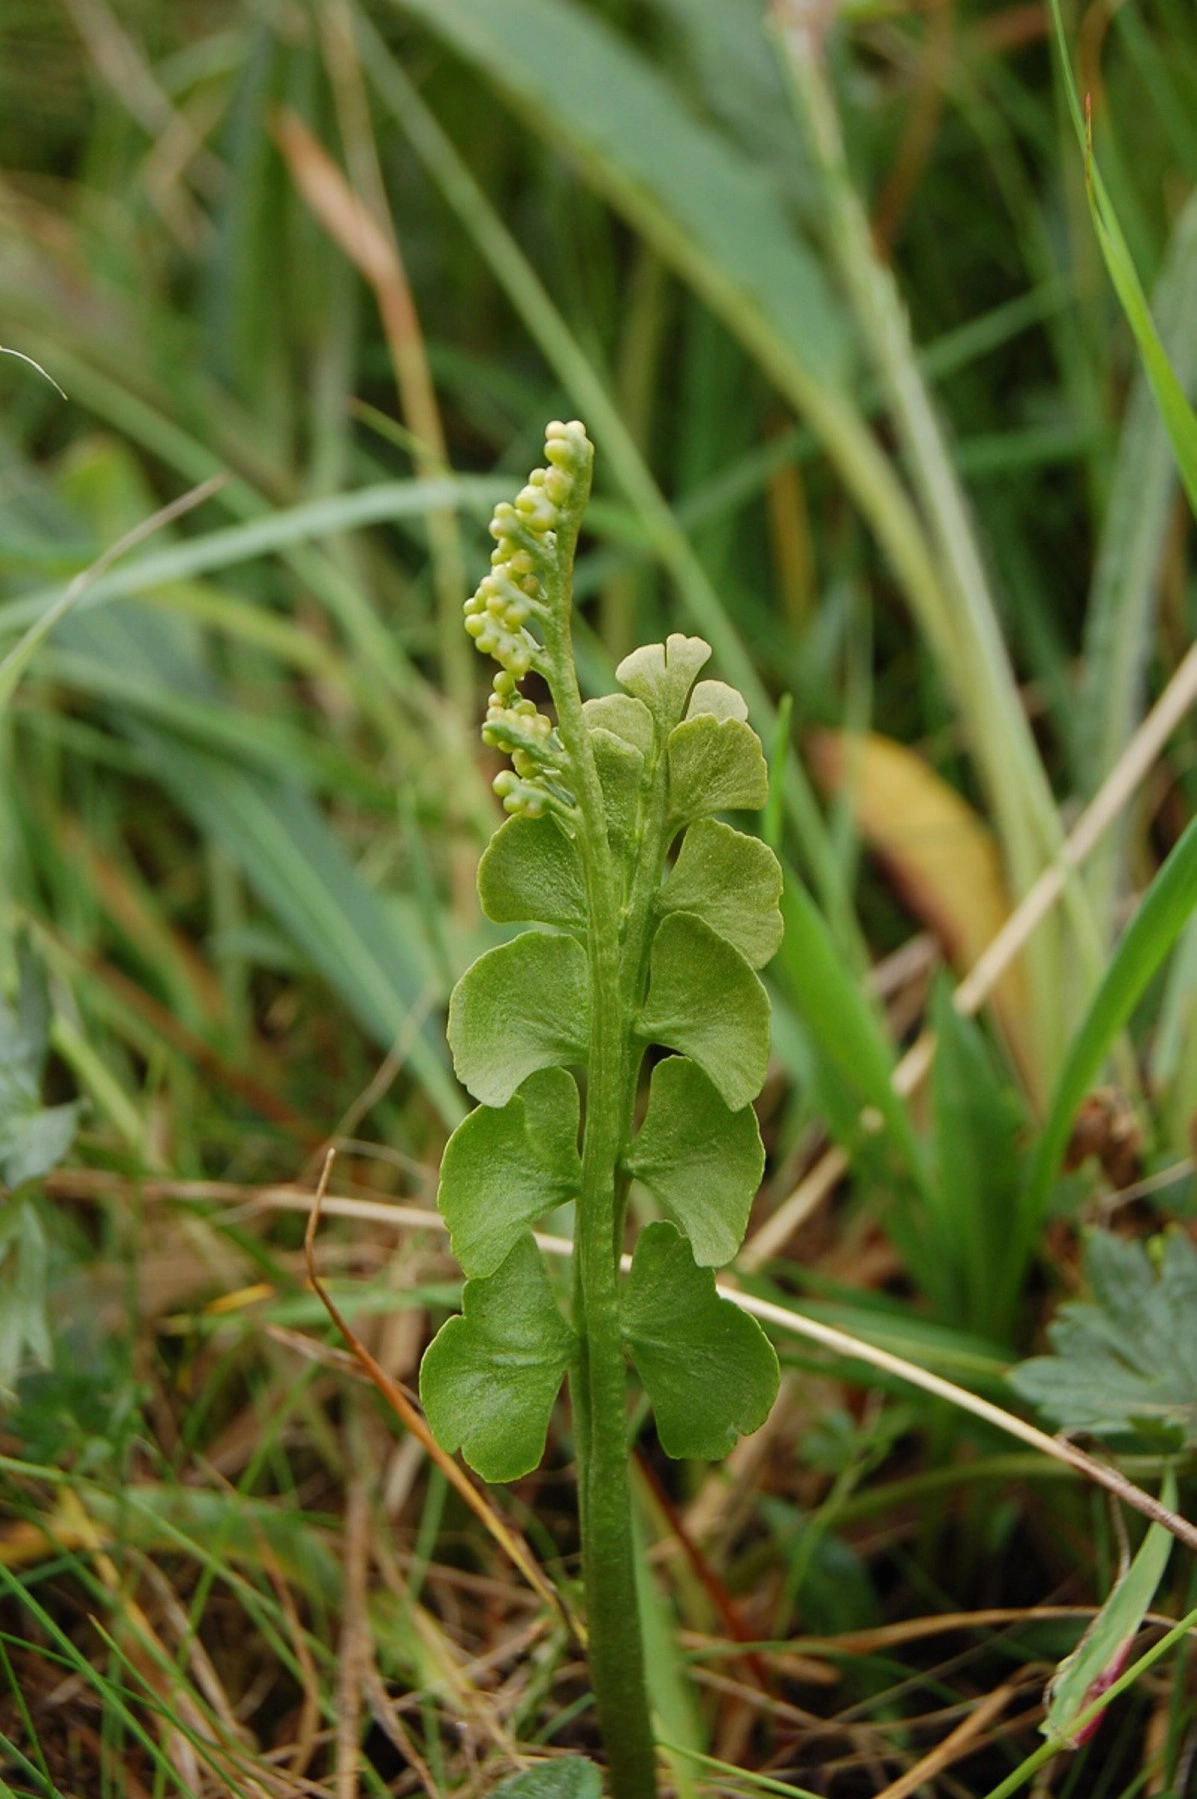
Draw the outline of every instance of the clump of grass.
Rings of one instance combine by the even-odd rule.
[[[768,1160],[739,1266],[740,1298],[779,1309],[780,1402],[719,1472],[664,1463],[651,1424],[631,1415],[637,1571],[659,1752],[675,1787],[999,1795],[1034,1779],[1042,1686],[1117,1581],[1121,1552],[1103,1501],[987,1418],[908,1382],[900,1361],[1010,1409],[1005,1371],[1085,1287],[1080,1225],[1097,1220],[1149,1245],[1172,1214],[1190,1229],[1191,1122],[1197,1102],[1190,758],[1191,520],[1120,296],[1183,441],[1193,249],[1197,24],[1187,6],[1129,7],[1071,44],[1093,104],[1095,237],[1082,150],[1060,132],[1068,90],[1038,22],[982,9],[843,22],[789,67],[751,5],[658,0],[640,16],[552,0],[150,13],[73,2],[65,12],[9,7],[0,283],[4,345],[38,361],[69,399],[11,356],[0,359],[0,987],[16,1002],[18,940],[46,973],[50,1036],[34,1110],[79,1107],[71,1155],[21,1187],[43,1234],[50,1349],[34,1338],[0,1442],[0,1759],[14,1791],[114,1793],[471,1792],[535,1762],[598,1747],[582,1659],[570,1414],[553,1412],[543,1468],[468,1511],[457,1484],[377,1411],[307,1289],[302,1230],[325,1147],[340,1149],[319,1260],[335,1303],[390,1378],[403,1384],[460,1284],[431,1206],[443,1146],[466,1112],[441,1029],[453,981],[503,936],[475,910],[471,873],[497,818],[450,611],[483,566],[485,518],[531,460],[544,417],[586,416],[602,470],[576,572],[581,697],[602,696],[631,645],[697,631],[746,699],[776,781],[765,828],[785,871],[786,943],[770,971],[774,1056],[757,1111]],[[1182,1661],[1138,1669],[1062,1782],[1102,1795],[1188,1782],[1195,1738]],[[1181,1513],[1191,1501],[1190,1454],[1169,1435],[1113,1441],[1138,1489],[1175,1460]],[[1146,1628],[1188,1614],[1188,1565],[1175,1556]],[[846,1330],[869,1365],[783,1323]],[[94,562],[156,518],[156,535],[99,570]],[[157,515],[198,488],[189,516]]]

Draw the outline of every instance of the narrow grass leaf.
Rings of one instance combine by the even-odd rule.
[[[137,733],[148,768],[211,840],[223,844],[241,868],[250,885],[382,1049],[405,1044],[412,1068],[444,1123],[454,1127],[466,1109],[449,1073],[439,1034],[422,1020],[430,998],[428,967],[394,927],[379,896],[363,882],[314,803],[297,788],[273,782],[200,751],[149,733]]]
[[[895,1057],[877,1018],[847,967],[815,903],[793,872],[788,870],[782,901],[784,936],[770,975],[803,1018],[816,1049],[857,1098],[857,1111],[871,1105],[879,1114],[908,1172],[922,1179],[923,1154],[904,1102],[891,1086]]]
[[[687,109],[672,86],[596,15],[566,0],[396,0],[402,10],[420,18],[502,87],[535,124],[572,150],[589,178],[718,309],[733,316],[752,313],[811,382],[842,385],[849,367],[848,333],[818,261],[793,226],[790,210],[767,172]]]
[[[1086,186],[1094,227],[1106,266],[1123,310],[1133,332],[1145,370],[1170,437],[1181,478],[1192,509],[1197,516],[1197,416],[1187,398],[1164,349],[1116,212],[1093,155],[1090,124],[1084,118],[1072,69],[1059,0],[1050,0],[1057,48],[1069,106],[1086,170]]]
[[[966,974],[1007,921],[1011,907],[997,842],[975,810],[916,753],[883,735],[824,731],[812,736],[807,751],[816,777],[827,790],[844,796],[862,836],[879,858],[915,916],[939,936],[956,971]],[[1025,979],[1020,964],[1013,964],[994,989],[994,1005],[1021,1072],[1033,1079],[1034,1057]]]
[[[1145,988],[1197,906],[1197,823],[1194,819],[1174,847],[1148,889],[1121,940],[1069,1050],[1034,1159],[1022,1207],[1022,1228],[1029,1242],[1033,1240],[1062,1157],[1077,1108],[1095,1080],[1117,1036],[1130,1017]]]
[[[1077,1726],[1081,1716],[1123,1670],[1137,1633],[1163,1579],[1175,1539],[1164,1526],[1153,1521],[1129,1567],[1118,1581],[1074,1652],[1061,1663],[1049,1686],[1049,1708],[1039,1730],[1050,1740],[1074,1749],[1081,1746],[1099,1727],[1101,1712]],[[1161,1491],[1161,1503],[1172,1511],[1176,1504],[1176,1478],[1171,1468],[1167,1470]]]

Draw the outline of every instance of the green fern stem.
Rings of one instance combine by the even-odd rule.
[[[657,1784],[637,1596],[628,1463],[627,1375],[619,1312],[619,1269],[627,1188],[619,1173],[641,1056],[632,1040],[632,1008],[626,1003],[621,952],[621,898],[619,878],[608,840],[603,795],[577,685],[569,629],[570,595],[554,595],[544,633],[549,686],[556,706],[559,733],[572,762],[581,827],[577,835],[587,889],[590,1035],[575,1262],[574,1325],[581,1345],[570,1383],[574,1420],[590,1674],[615,1799],[655,1799]],[[570,580],[573,543],[556,563],[562,580]]]
[[[611,1799],[656,1799],[656,1766],[639,1614],[628,1455],[627,1362],[635,1365],[669,1456],[716,1459],[763,1422],[778,1391],[778,1359],[763,1332],[717,1294],[713,1272],[736,1253],[765,1161],[752,1103],[766,1076],[769,1001],[756,973],[780,941],[782,872],[766,846],[714,818],[718,812],[760,809],[769,793],[766,765],[741,695],[721,681],[697,681],[711,648],[680,633],[631,653],[616,670],[622,691],[582,703],[569,628],[573,561],[594,452],[581,424],[551,423],[546,431],[545,460],[512,501],[495,507],[491,567],[465,605],[465,630],[497,663],[482,737],[511,760],[493,782],[511,819],[496,834],[479,870],[479,892],[493,921],[547,923],[483,954],[462,975],[450,1000],[448,1034],[458,1076],[480,1102],[446,1144],[437,1198],[466,1277],[462,1314],[445,1322],[421,1363],[420,1392],[434,1434],[491,1482],[521,1478],[543,1457],[553,1404],[563,1377],[571,1384],[592,1685],[609,1764]],[[538,1217],[575,1202],[574,1293],[568,1326],[530,1233]],[[638,1230],[630,1275],[620,1270],[632,1174],[667,1215]],[[673,1052],[654,1069],[644,1119],[635,1112],[641,1066],[650,1041]],[[555,718],[521,690],[529,675],[548,683]],[[669,844],[680,835],[683,847],[665,879]]]

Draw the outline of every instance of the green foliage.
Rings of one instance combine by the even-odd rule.
[[[1010,1382],[1021,1395],[1041,1408],[1059,1429],[1116,1438],[1141,1436],[1191,1450],[1197,1443],[1197,1249],[1181,1229],[1173,1229],[1159,1242],[1155,1268],[1143,1245],[1097,1230],[1089,1238],[1084,1263],[1094,1300],[1066,1304],[1048,1329],[1054,1354],[1025,1361],[1010,1373]]]
[[[1050,1188],[1061,1160],[1076,1111],[1150,981],[1197,907],[1197,818],[1190,823],[1153,880],[1120,941],[1072,1043],[1052,1099],[1051,1108],[1032,1162],[1019,1219],[1022,1257],[1028,1256],[1035,1242]]]
[[[1080,102],[1072,71],[1059,0],[1050,0],[1056,43],[1072,118],[1086,166],[1086,187],[1094,226],[1110,278],[1137,343],[1143,369],[1150,384],[1170,438],[1183,485],[1193,511],[1197,515],[1197,417],[1174,370],[1160,338],[1116,210],[1095,161],[1089,128],[1082,117]]]
[[[375,1433],[264,1328],[319,1326],[290,1218],[238,1201],[297,1181],[327,1131],[385,1143],[387,1162],[340,1162],[358,1197],[431,1189],[431,1164],[468,1107],[439,1028],[450,985],[471,957],[533,923],[588,944],[587,871],[560,814],[516,815],[483,858],[484,927],[464,883],[492,828],[458,620],[439,545],[457,531],[463,560],[528,445],[528,422],[566,406],[587,418],[604,474],[578,570],[580,687],[623,905],[656,720],[613,671],[633,644],[697,632],[765,741],[775,776],[766,839],[788,865],[766,1133],[780,1228],[838,1165],[837,1192],[798,1238],[759,1230],[748,1267],[774,1266],[783,1299],[1000,1399],[1000,1365],[1025,1350],[1051,1281],[1029,1282],[1056,1176],[1024,1221],[1011,1215],[1002,1106],[1022,1078],[1027,1158],[1115,933],[1192,803],[1191,719],[1178,719],[1149,789],[1068,879],[1093,891],[1095,974],[1073,916],[1040,926],[1020,1019],[1031,1054],[1011,1076],[1000,1035],[927,1016],[922,973],[936,906],[855,841],[848,786],[824,810],[804,786],[806,730],[832,724],[911,742],[986,814],[1013,897],[1053,851],[1050,827],[1021,855],[1009,821],[1039,816],[1021,745],[1033,747],[1065,822],[1097,790],[1192,639],[1192,588],[1169,438],[1099,251],[1109,252],[1180,448],[1193,440],[1145,327],[1151,323],[1192,399],[1197,147],[1197,10],[1185,0],[1129,0],[1101,38],[1092,135],[1105,193],[1098,243],[1062,98],[1035,46],[963,8],[823,7],[810,40],[889,292],[853,293],[828,256],[844,214],[835,183],[800,142],[760,0],[419,0],[352,6],[62,7],[13,0],[0,27],[0,126],[13,199],[0,223],[3,330],[60,378],[68,400],[2,357],[0,897],[35,921],[60,997],[52,1098],[68,1073],[91,1102],[79,1189],[52,1215],[31,1181],[0,1207],[6,1220],[77,1234],[53,1373],[112,1367],[113,1398],[78,1421],[53,1377],[26,1373],[6,1420],[4,1742],[14,1784],[39,1790],[70,1765],[78,1791],[256,1789],[286,1750],[277,1695],[298,1689],[350,1758],[336,1618],[347,1585],[334,1514],[378,1480]],[[861,1625],[850,1576],[824,1554],[843,1531],[898,1622],[902,1521],[919,1510],[918,1574],[981,1606],[1010,1573],[1042,1594],[1093,1566],[1071,1486],[908,1397],[902,1453],[837,1471],[774,1457],[764,1487],[708,1482],[735,1503],[713,1535],[717,1571],[758,1639]],[[566,1743],[584,1695],[553,1617],[493,1708],[441,1677],[454,1652],[416,1595],[439,1555],[495,1580],[453,1589],[470,1657],[506,1630],[502,1566],[450,1505],[438,1549],[439,1476],[417,1469],[396,1526],[418,1549],[401,1605],[371,1576],[365,1630],[439,1790],[478,1782],[491,1744]],[[704,1268],[728,1256],[751,1196],[753,1108],[730,1109],[693,1058],[648,1045],[614,1180],[636,1219],[668,1217]],[[583,1220],[580,1131],[598,1066],[541,1067],[455,1141],[445,1208],[467,1277],[485,1280],[562,1200]],[[1113,1039],[1114,1079],[1147,1129],[1147,1175],[1187,1158],[1197,1087],[1194,930]],[[396,384],[368,275],[326,232],[274,127],[294,108],[398,250],[431,374],[426,416]],[[756,901],[753,840],[705,817],[674,842],[650,910],[697,916],[760,971],[781,934],[767,857]],[[856,1745],[885,1785],[928,1742],[924,1682],[844,1652]],[[188,1610],[156,1699],[127,1658],[126,1589],[104,1591],[87,1520]],[[1076,1770],[1076,1790],[1185,1784],[1187,1709],[1155,1705],[1164,1671],[1122,1711],[1129,1740],[1151,1711],[1158,1769],[1128,1740]],[[734,1676],[739,1645],[715,1642],[708,1599],[645,1541],[658,1670],[692,1657],[678,1621]],[[1016,1655],[1053,1659],[1065,1648],[1036,1623],[949,1671],[926,1703],[962,1717]],[[401,1271],[338,1293],[350,1318],[454,1302],[405,1244]],[[181,490],[218,472],[226,482],[199,510],[69,594],[79,572]],[[761,1511],[802,1469],[801,1590],[779,1592]],[[874,1449],[893,1439],[894,1388],[816,1356]],[[706,1687],[691,1738],[654,1695],[663,1734],[717,1751],[737,1706]],[[664,728],[744,716],[700,667]],[[938,1023],[937,1062],[917,1095],[892,1089],[900,1049]],[[580,1360],[560,1452],[596,1460]],[[1018,1721],[959,1774],[980,1793],[1018,1753]],[[13,1234],[5,1263],[18,1308],[35,1289],[39,1248]],[[40,1706],[67,1674],[97,1720],[59,1756],[73,1708]],[[207,1643],[233,1710],[222,1725],[186,1643]],[[773,1764],[780,1747],[763,1712],[739,1771]],[[495,721],[493,745],[556,752],[551,734],[524,748],[525,714]],[[1000,621],[1014,679],[977,635],[977,601]],[[557,1480],[538,1486],[532,1532],[557,1532]],[[1172,1195],[1160,1186],[1121,1217],[1151,1230]],[[263,1280],[281,1297],[225,1310],[207,1302]],[[189,1767],[211,1730],[230,1735],[223,1767]],[[119,1395],[146,1383],[145,1414],[121,1425]],[[279,1575],[303,1594],[301,1632],[280,1605]],[[817,1713],[839,1708],[843,1686],[809,1690]],[[789,1759],[819,1763],[818,1725]],[[57,1493],[83,1504],[78,1538]],[[1092,1162],[1061,1193],[1092,1192]]]
[[[936,1038],[936,1056],[932,1071],[934,1178],[927,1184],[928,1230],[921,1266],[933,1269],[943,1317],[1002,1342],[1011,1327],[1023,1269],[1010,1253],[1024,1164],[1020,1138],[1025,1125],[1024,1113],[1008,1076],[998,1068],[980,1027],[956,1011],[946,984],[941,985],[934,999],[931,1016]]]
[[[471,1112],[449,1139],[442,1161],[437,1203],[450,1228],[453,1253],[470,1277],[492,1275],[530,1225],[547,1212],[575,1199],[580,1189],[581,1165],[578,1153],[579,1095],[575,1081],[561,1068],[548,1068],[531,1075],[508,1102],[499,1109],[483,1105]]]
[[[524,1234],[493,1276],[466,1282],[462,1315],[447,1322],[426,1352],[421,1367],[421,1396],[433,1431],[446,1450],[459,1449],[484,1480],[512,1481],[537,1466],[543,1454],[551,1410],[577,1341],[560,1313],[534,1242]]]
[[[659,910],[694,913],[739,951],[752,968],[759,968],[770,961],[782,941],[783,923],[780,911],[783,878],[776,858],[760,840],[749,837],[716,820],[708,819],[696,821],[685,834],[678,856],[657,900]]]
[[[66,1156],[76,1131],[79,1107],[73,1103],[45,1107],[40,1096],[49,1049],[50,1012],[45,980],[26,939],[18,941],[18,988],[14,1005],[0,997],[0,1392],[10,1392],[26,1357],[48,1362],[50,1353],[47,1289],[48,1250],[45,1231],[32,1188]]]
[[[775,1351],[753,1319],[716,1293],[712,1270],[697,1267],[685,1238],[670,1224],[663,1221],[647,1225],[638,1238],[622,1306],[622,1327],[627,1346],[654,1409],[660,1442],[670,1456],[716,1459],[728,1453],[740,1434],[750,1434],[763,1424],[775,1399],[780,1375]]]
[[[18,949],[19,982],[15,1005],[9,1005],[0,995],[0,1186],[10,1197],[16,1190],[43,1177],[62,1160],[74,1136],[78,1115],[77,1104],[44,1107],[41,1092],[49,1045],[50,1012],[45,981],[26,940],[22,939]]]
[[[764,1422],[778,1389],[778,1359],[758,1324],[716,1293],[712,1269],[736,1254],[765,1159],[751,1102],[766,1079],[770,1003],[756,972],[780,939],[781,874],[771,850],[712,818],[715,812],[763,805],[769,788],[764,758],[739,696],[721,682],[694,682],[711,654],[703,640],[678,635],[631,653],[616,671],[624,691],[581,703],[569,630],[573,552],[589,487],[592,450],[581,425],[549,425],[545,459],[514,502],[495,509],[492,568],[466,606],[466,628],[499,663],[482,736],[512,758],[493,784],[513,818],[498,831],[478,871],[483,907],[498,923],[530,918],[559,929],[530,931],[481,956],[462,975],[450,1000],[448,1033],[457,1074],[482,1104],[456,1130],[444,1153],[438,1199],[467,1280],[462,1314],[444,1325],[422,1360],[419,1390],[435,1435],[490,1481],[516,1479],[540,1462],[558,1385],[571,1370],[594,1681],[617,1794],[651,1793],[655,1781],[639,1639],[626,1643],[636,1592],[626,1485],[626,1356],[638,1371],[667,1454],[715,1459]],[[579,1256],[571,1326],[563,1318],[527,1227],[566,1201],[574,1201]],[[671,1217],[641,1231],[626,1282],[618,1275],[631,1178],[638,1178]],[[641,1064],[650,1045],[682,1052],[656,1064],[643,1124],[633,1128]],[[518,685],[533,670],[547,683],[556,717],[540,712]],[[584,1114],[574,1069],[586,1069]]]
[[[585,951],[571,938],[530,931],[479,958],[456,985],[450,1003],[448,1034],[458,1078],[484,1104],[503,1107],[530,1073],[559,1064],[575,1064],[584,1061],[588,1038],[588,995]]]
[[[667,1045],[692,1058],[718,1090],[728,1108],[739,1109],[754,1098],[764,1083],[769,1053],[769,1002],[763,987],[742,954],[699,917],[690,913],[670,912],[662,919],[652,941],[650,983],[647,999],[635,1022],[642,1040]]]
[[[580,427],[549,426],[549,471],[538,471],[513,505],[495,511],[493,568],[466,609],[471,635],[501,662],[483,736],[512,753],[513,771],[494,782],[514,816],[496,833],[479,869],[479,891],[487,913],[501,923],[529,916],[583,937],[532,930],[481,956],[464,972],[451,997],[448,1034],[459,1079],[484,1103],[457,1128],[444,1153],[438,1199],[468,1281],[464,1318],[447,1323],[423,1364],[421,1390],[437,1433],[491,1480],[506,1463],[492,1435],[509,1402],[518,1421],[517,1473],[539,1460],[550,1401],[568,1360],[569,1338],[543,1281],[531,1283],[526,1320],[516,1321],[518,1281],[535,1254],[523,1233],[544,1214],[573,1199],[587,1204],[577,1143],[581,1100],[570,1069],[588,1063],[594,1016],[613,1014],[631,1082],[650,1043],[682,1051],[654,1068],[644,1124],[619,1150],[610,1175],[639,1177],[679,1227],[657,1226],[637,1251],[628,1292],[630,1352],[657,1410],[663,1442],[671,1454],[720,1456],[740,1429],[758,1427],[777,1387],[776,1359],[757,1325],[717,1300],[705,1269],[729,1262],[741,1240],[765,1160],[751,1101],[764,1082],[769,1048],[769,1000],[754,971],[780,939],[780,870],[766,846],[709,817],[717,810],[762,805],[768,788],[765,763],[738,696],[721,682],[694,682],[710,653],[699,639],[677,637],[632,653],[618,670],[625,690],[581,707],[582,743],[572,740],[560,657],[568,652],[568,615],[553,617],[564,579],[555,535],[576,535],[580,507],[571,490],[587,453]],[[713,1340],[748,1358],[743,1394],[710,1357],[693,1356],[695,1333],[688,1327],[671,1362],[666,1342],[693,1305],[702,1324],[722,1320]],[[603,921],[593,915],[615,898],[626,939],[622,977],[604,993],[593,950]],[[613,894],[604,894],[587,793],[587,756],[602,802],[603,847],[615,860]],[[536,667],[559,705],[555,724],[519,695],[515,680]],[[508,1389],[515,1350],[530,1356],[540,1332],[545,1354],[518,1392]],[[670,1298],[659,1271],[666,1268],[683,1308],[668,1305],[661,1345],[649,1332],[651,1307]],[[481,1371],[491,1353],[506,1397],[496,1414],[485,1394]],[[586,1132],[609,1131],[588,1091]],[[686,1429],[687,1405],[709,1420],[706,1430]],[[684,831],[672,872],[666,857]]]
[[[586,919],[585,885],[581,860],[571,839],[550,820],[518,817],[510,819],[495,835],[483,855],[478,871],[478,889],[484,912],[496,922],[538,921],[572,931],[584,931]]]
[[[595,1764],[582,1757],[568,1756],[532,1768],[503,1782],[493,1790],[492,1799],[601,1799],[601,1776]]]
[[[755,1114],[750,1104],[732,1112],[694,1061],[675,1056],[663,1060],[653,1069],[647,1115],[623,1163],[627,1170],[647,1186],[689,1241],[696,1264],[719,1268],[732,1259],[743,1237],[752,1201],[759,1187],[765,1158]]]
[[[1076,1650],[1061,1663],[1048,1687],[1048,1709],[1040,1728],[1048,1739],[1076,1749],[1099,1727],[1101,1711],[1078,1726],[1080,1717],[1123,1670],[1136,1635],[1165,1575],[1174,1537],[1161,1523],[1152,1521],[1137,1552],[1089,1626]],[[1172,1469],[1168,1469],[1160,1499],[1170,1511],[1176,1506],[1176,1480]]]

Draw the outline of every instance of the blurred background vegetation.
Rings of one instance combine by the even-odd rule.
[[[697,630],[747,697],[775,770],[765,831],[787,865],[787,940],[772,969],[776,1062],[760,1107],[770,1163],[738,1277],[754,1290],[1014,1405],[1004,1375],[1081,1281],[1081,1225],[1111,1218],[1130,1236],[1190,1218],[1197,1089],[1197,932],[1176,909],[1095,1024],[1094,1000],[1127,917],[1194,813],[1192,521],[1173,449],[1099,247],[1047,3],[1022,0],[706,0],[8,0],[0,17],[0,345],[42,365],[0,357],[0,1181],[0,1371],[10,1392],[0,1443],[0,1766],[9,1791],[43,1795],[480,1792],[529,1750],[593,1742],[583,1666],[569,1637],[346,1363],[305,1274],[301,1234],[325,1146],[341,1152],[318,1254],[340,1305],[401,1383],[457,1288],[439,1233],[422,1225],[444,1139],[465,1108],[442,1043],[447,990],[496,932],[478,914],[472,870],[497,816],[477,729],[488,677],[460,628],[460,604],[486,563],[488,511],[536,462],[546,419],[582,416],[599,455],[577,597],[583,685],[598,693],[634,643]],[[655,1705],[679,1791],[742,1790],[766,1774],[823,1794],[990,1793],[1033,1748],[1041,1684],[1117,1573],[1119,1544],[1106,1504],[977,1420],[786,1339],[783,1400],[724,1470],[668,1466],[648,1434],[637,1452]],[[1111,205],[1181,388],[1197,376],[1197,16],[1189,0],[1088,0],[1062,19]],[[1097,1741],[1037,1790],[1089,1795],[1191,1791],[1197,1712],[1184,1661],[1139,1683]],[[1128,789],[1038,928],[987,980],[956,988],[1118,770]],[[566,1417],[544,1472],[491,1499],[567,1588],[575,1569]],[[1175,716],[1137,770],[1127,748],[1162,693]],[[1125,1441],[1150,1485],[1161,1442]],[[1183,1569],[1165,1612],[1197,1598]]]

